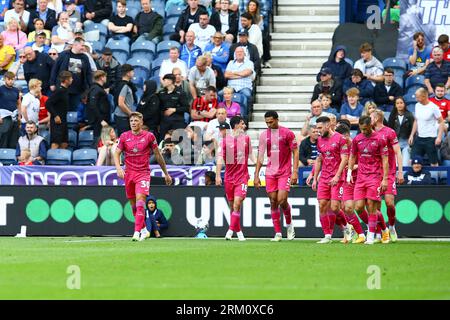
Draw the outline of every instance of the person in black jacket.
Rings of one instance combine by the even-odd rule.
[[[302,141],[299,148],[299,154],[300,166],[313,166],[317,157],[317,148],[318,132],[314,125],[309,130],[309,135],[304,139]]]
[[[46,108],[51,115],[50,122],[50,136],[51,148],[55,149],[59,148],[66,149],[68,145],[68,137],[67,114],[69,107],[69,88],[71,85],[73,80],[72,73],[68,71],[62,71],[59,75],[60,86],[48,99],[46,103]]]
[[[229,9],[230,4],[230,0],[220,0],[220,10],[213,10],[210,19],[210,24],[216,28],[216,30],[220,32],[225,35],[225,41],[231,43],[236,42],[237,38],[238,26],[238,18],[237,14],[230,10]],[[222,25],[221,21],[221,17],[227,17],[228,24],[226,26]]]
[[[163,83],[164,89],[158,93],[160,104],[160,109],[162,113],[162,116],[160,128],[160,137],[164,137],[167,131],[171,129],[183,129],[187,126],[184,120],[184,114],[189,112],[189,107],[185,93],[175,87],[175,76],[172,74],[166,74],[163,78]]]
[[[326,93],[330,95],[332,100],[331,106],[340,112],[342,101],[342,95],[343,93],[342,88],[342,84],[339,79],[333,78],[331,69],[327,67],[320,70],[320,81],[315,85],[313,94],[311,99],[311,103],[319,98],[319,95]]]
[[[105,47],[100,58],[96,62],[98,70],[102,70],[106,72],[107,76],[107,81],[104,88],[110,88],[114,86],[117,82],[121,80],[120,63],[112,56],[112,52],[110,48]]]
[[[148,127],[150,132],[152,132],[159,141],[158,128],[160,124],[161,115],[160,104],[159,98],[157,94],[157,83],[153,80],[147,80],[144,84],[144,92],[140,102],[139,103],[136,111],[143,114],[144,125]]]
[[[55,61],[46,54],[35,51],[30,47],[25,47],[24,52],[26,56],[27,61],[23,65],[25,80],[29,83],[29,80],[34,78],[42,81],[42,92],[47,96],[50,92],[50,87],[49,82],[51,74],[52,69]]]
[[[81,99],[81,95],[91,86],[92,80],[92,72],[88,56],[83,53],[83,47],[85,42],[81,37],[75,38],[71,49],[60,53],[58,58],[52,69],[50,80],[50,88],[53,92],[56,88],[57,82],[57,76],[63,71],[68,71],[72,73],[73,81],[69,88],[69,111],[76,111]]]
[[[185,42],[185,34],[188,30],[190,25],[194,23],[198,23],[200,14],[207,12],[206,8],[202,5],[198,5],[198,0],[188,0],[188,6],[184,9],[179,18],[175,27],[175,33],[170,36],[170,39],[183,43]]]
[[[94,82],[88,92],[87,97],[87,103],[86,114],[88,122],[88,126],[93,130],[95,143],[100,136],[102,127],[107,125],[110,121],[111,115],[111,108],[110,103],[108,99],[107,93],[104,88],[107,81],[107,73],[101,70],[97,70],[99,71],[94,72]]]
[[[57,24],[56,11],[52,9],[48,8],[48,0],[38,0],[38,7],[33,10],[27,9],[30,13],[30,15],[27,27],[27,33],[31,32],[35,30],[34,23],[35,19],[40,18],[44,20],[44,29],[47,30],[52,30],[54,26],[58,25]],[[46,12],[45,21],[43,18],[44,16],[39,15],[44,13]]]
[[[399,84],[394,81],[394,70],[390,68],[386,68],[384,71],[384,83],[376,83],[374,90],[374,101],[378,106],[378,108],[386,112],[391,112],[394,106],[394,102],[395,98],[403,95],[403,89]]]
[[[111,17],[112,13],[112,0],[79,0],[77,4],[80,5],[84,4],[84,21],[86,26],[86,22],[91,21],[97,23],[103,22],[103,20],[107,20]],[[107,23],[104,24],[107,25]]]
[[[347,51],[346,46],[338,45],[332,52],[328,61],[324,62],[321,69],[326,68],[330,68],[334,78],[339,79],[343,83],[346,79],[351,77],[351,73],[353,69],[351,65],[345,60],[346,52]],[[317,76],[317,81],[320,81],[320,72]]]
[[[423,159],[419,156],[415,156],[412,160],[412,168],[407,171],[404,178],[405,179],[405,183],[409,185],[429,185],[433,184],[431,176],[431,174],[428,170],[424,170],[423,167]]]
[[[249,42],[248,41],[248,37],[249,37],[247,29],[240,29],[238,37],[238,42],[231,45],[229,52],[229,61],[235,60],[234,53],[237,47],[244,47],[244,51],[246,52],[246,56],[252,61],[254,65],[255,71],[258,75],[261,73],[261,62],[259,53],[257,47]]]

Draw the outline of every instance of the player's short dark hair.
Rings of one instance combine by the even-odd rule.
[[[317,117],[316,123],[325,123],[330,122],[330,118],[327,116],[322,116],[318,118]]]
[[[335,131],[343,135],[351,133],[350,132],[350,128],[345,124],[343,123],[337,126]]]
[[[341,119],[337,121],[337,125],[339,126],[340,125],[345,125],[349,128],[351,128],[351,124],[349,120],[347,119]]]
[[[249,20],[252,20],[253,19],[251,14],[249,12],[245,12],[241,15],[241,19],[242,17],[247,19]]]
[[[234,129],[236,125],[237,125],[244,119],[240,116],[233,116],[230,120],[230,125],[232,129]]]
[[[370,116],[369,116],[364,115],[359,118],[359,125],[371,125],[371,120]]]
[[[264,116],[264,118],[267,118],[272,117],[274,119],[278,119],[278,113],[275,111],[267,111]]]
[[[71,72],[67,71],[61,71],[59,75],[59,78],[60,82],[63,82],[73,77]]]

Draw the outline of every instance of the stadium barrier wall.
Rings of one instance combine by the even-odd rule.
[[[110,235],[129,236],[133,230],[133,217],[130,206],[125,198],[124,187],[92,186],[87,187],[21,186],[0,186],[0,235],[11,236],[18,234],[22,225],[27,226],[27,234],[31,236],[103,236]],[[153,186],[150,193],[158,198],[158,206],[169,220],[169,228],[161,233],[165,236],[193,236],[199,219],[204,223],[209,222],[208,236],[223,236],[228,228],[229,210],[224,194],[224,189],[219,187]],[[450,186],[418,186],[412,187],[400,186],[397,201],[397,229],[400,236],[419,237],[450,237]],[[290,194],[289,201],[292,206],[293,222],[296,228],[297,237],[322,237],[316,194],[308,187],[293,187]],[[241,220],[246,237],[270,237],[274,235],[270,213],[270,204],[264,188],[257,190],[251,186],[248,190],[248,196],[244,203]],[[336,230],[335,237],[341,237],[340,232]],[[386,209],[384,204],[382,210],[385,214]]]

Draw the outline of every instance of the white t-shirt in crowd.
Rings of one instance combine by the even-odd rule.
[[[11,10],[7,10],[4,16],[4,22],[5,30],[8,23],[13,17],[16,21],[18,21],[20,20],[20,15],[14,10],[16,9],[9,9]],[[31,13],[25,10],[24,10],[22,14],[22,18],[26,26],[27,25],[28,25],[30,14]]]
[[[34,95],[29,92],[23,96],[22,101],[22,106],[25,106],[26,108],[28,119],[29,120],[33,121],[37,124],[39,120],[40,100],[34,96]],[[26,123],[26,121],[24,117],[21,118],[21,123]]]
[[[437,120],[441,117],[441,113],[439,108],[434,103],[430,102],[426,105],[420,103],[416,103],[415,110],[415,116],[417,123],[418,136],[422,138],[436,138],[438,131],[438,122]]]
[[[216,30],[212,25],[206,25],[208,26],[204,29],[201,28],[199,23],[192,23],[189,28],[188,31],[192,31],[195,33],[195,37],[194,44],[200,47],[203,53],[206,46],[210,41],[212,36],[215,34]]]
[[[175,67],[180,68],[181,72],[181,76],[186,79],[187,77],[187,65],[185,61],[179,59],[174,63],[169,59],[165,59],[162,63],[160,69],[159,76],[161,79],[164,75],[168,74],[172,74],[172,71]]]

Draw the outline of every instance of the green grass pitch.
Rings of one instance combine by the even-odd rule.
[[[132,243],[129,238],[50,238],[32,237],[20,239],[2,237],[0,241],[0,299],[172,299],[176,300],[193,299],[268,299],[272,300],[283,299],[450,299],[450,242],[401,241],[395,244],[366,246],[362,245],[342,245],[337,241],[328,245],[319,245],[310,240],[283,241],[278,243],[257,239],[240,242],[236,240],[229,242],[219,239],[150,239],[143,242]],[[368,282],[372,286],[379,284],[379,289],[368,289]],[[71,288],[76,283],[80,284],[80,289],[69,289],[67,283]],[[372,270],[379,270],[379,283],[374,280],[378,273]],[[73,271],[79,268],[79,278],[74,278],[78,273]]]

